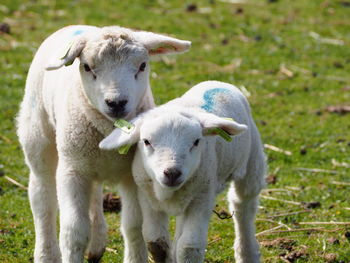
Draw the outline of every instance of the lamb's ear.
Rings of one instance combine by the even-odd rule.
[[[62,67],[63,65],[68,66],[72,64],[74,62],[75,58],[79,56],[84,48],[86,43],[86,39],[83,37],[79,36],[69,43],[57,53],[54,56],[51,60],[46,67],[46,70],[54,70]]]
[[[117,128],[113,130],[111,134],[110,134],[99,143],[99,148],[105,150],[120,149],[121,147],[130,146],[138,142],[139,141],[140,133],[140,127],[142,123],[142,119],[138,117],[137,117],[130,122],[132,125],[134,127],[129,130],[131,131],[126,131],[123,129]]]
[[[140,31],[138,32],[133,32],[135,39],[143,44],[148,50],[150,55],[154,55],[174,53],[181,53],[189,50],[191,46],[191,42],[170,37],[163,35],[150,32]]]
[[[210,113],[198,112],[193,113],[192,111],[193,116],[198,119],[200,123],[203,128],[203,135],[219,135],[223,137],[224,139],[229,140],[230,136],[237,135],[247,130],[249,128],[245,125],[239,123],[230,118],[220,117]]]

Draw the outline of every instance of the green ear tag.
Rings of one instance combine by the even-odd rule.
[[[114,126],[120,129],[124,132],[129,133],[133,130],[134,126],[134,125],[123,119],[117,119],[114,124]]]
[[[120,129],[124,132],[129,134],[133,129],[134,127],[134,125],[123,119],[117,119],[114,124],[114,126]],[[127,154],[132,145],[125,145],[118,148],[118,153],[123,155]]]
[[[213,128],[208,130],[208,134],[214,135],[218,135],[224,139],[225,140],[229,142],[233,141],[232,140],[232,138],[227,132],[220,128]]]
[[[122,155],[123,155],[127,154],[132,145],[125,145],[118,148],[118,153]]]
[[[59,57],[61,60],[67,57],[68,53],[70,50],[73,44],[73,41],[70,41],[64,49],[62,49],[62,51],[60,53]]]
[[[68,61],[65,65],[65,66],[69,66],[73,64],[74,60],[70,60],[72,61]]]
[[[218,135],[224,139],[225,140],[229,142],[231,142],[233,140],[229,133],[228,133],[224,130],[220,128],[213,128],[208,130],[208,134],[217,135]],[[230,118],[223,118],[223,119],[231,121],[234,121],[234,119]]]

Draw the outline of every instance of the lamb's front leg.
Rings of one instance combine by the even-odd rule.
[[[180,215],[176,217],[176,222],[175,235],[174,240],[172,246],[172,250],[171,252],[175,262],[176,262],[176,250],[178,242],[181,237],[183,229],[183,218],[186,216],[182,215]]]
[[[107,241],[107,225],[104,217],[103,210],[103,188],[101,183],[95,182],[93,186],[92,194],[90,204],[90,216],[91,236],[89,245],[87,250],[88,262],[95,263],[99,262],[102,257],[105,250],[106,245]]]
[[[143,238],[142,231],[142,212],[139,203],[137,195],[137,187],[133,180],[132,174],[128,176],[125,176],[119,185],[119,192],[121,196],[122,203],[121,222],[121,230],[123,235],[124,241],[124,263],[144,263],[148,262],[147,251],[145,243]]]
[[[147,244],[148,249],[155,263],[169,263],[173,262],[171,255],[170,240],[168,226],[168,216],[166,213],[159,211],[155,211],[150,205],[146,197],[139,192],[139,198],[143,216],[143,235],[145,240]]]
[[[257,211],[258,201],[258,196],[247,196],[239,195],[235,188],[242,187],[236,182],[234,182],[228,193],[228,198],[230,206],[230,210],[234,213],[235,238],[234,246],[235,252],[235,258],[237,263],[259,263],[260,259],[259,246],[255,236],[255,216]]]
[[[198,263],[203,262],[205,253],[205,249],[207,244],[207,239],[208,227],[212,209],[213,206],[211,201],[207,201],[204,199],[212,199],[208,196],[198,199],[189,205],[189,207],[181,218],[182,224],[182,232],[176,243],[176,263],[183,263],[194,262]]]
[[[82,263],[84,260],[84,253],[88,244],[90,235],[89,206],[90,196],[92,183],[90,178],[82,175],[62,164],[59,164],[57,175],[57,191],[60,213],[60,246],[62,257],[62,263]]]

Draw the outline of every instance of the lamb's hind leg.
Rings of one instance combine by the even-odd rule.
[[[237,263],[256,263],[260,262],[260,258],[259,247],[258,243],[255,237],[255,217],[257,210],[258,202],[258,198],[257,194],[248,195],[241,190],[246,188],[245,181],[236,181],[232,184],[228,194],[228,198],[231,212],[235,213],[234,214],[235,236],[236,234],[234,246],[235,252],[235,258]]]
[[[31,128],[31,135],[27,134],[20,134],[20,140],[24,151],[26,162],[30,169],[29,187],[28,191],[31,208],[33,215],[35,227],[36,241],[35,240],[34,262],[37,263],[44,263],[49,262],[56,263],[61,262],[61,258],[56,234],[57,199],[56,190],[55,176],[57,164],[57,155],[55,143],[45,136],[43,132],[35,131]]]
[[[103,213],[103,198],[102,185],[96,182],[93,186],[92,194],[90,202],[90,221],[91,235],[90,240],[87,251],[88,261],[92,263],[96,263],[100,262],[101,257],[102,257],[105,250],[107,239],[107,225]]]

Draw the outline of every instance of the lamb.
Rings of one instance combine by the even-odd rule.
[[[149,83],[149,57],[157,54],[178,53],[189,50],[190,42],[149,32],[137,31],[115,26],[98,28],[93,26],[75,25],[62,28],[50,36],[42,43],[33,60],[27,78],[25,93],[18,117],[18,136],[24,152],[26,163],[30,170],[29,197],[34,219],[36,239],[34,255],[34,263],[48,262],[82,263],[86,252],[89,262],[98,262],[104,251],[107,239],[107,230],[102,208],[102,182],[106,180],[119,184],[123,201],[122,224],[125,246],[124,262],[147,262],[147,252],[142,235],[142,218],[130,216],[140,210],[136,195],[136,189],[131,172],[132,152],[124,156],[104,151],[99,150],[98,143],[113,130],[113,122],[118,118],[130,119],[142,112],[155,106]],[[59,246],[56,235],[56,216],[57,205],[60,211],[60,231]]]
[[[137,143],[137,149],[133,162],[133,175],[138,188],[138,194],[144,220],[143,225],[143,234],[149,250],[156,262],[175,262],[179,263],[192,262],[203,262],[206,245],[208,224],[215,202],[216,195],[224,189],[226,184],[230,183],[228,198],[231,212],[234,213],[235,232],[236,236],[234,244],[236,263],[254,263],[260,260],[259,248],[255,235],[254,219],[257,209],[259,193],[265,184],[266,163],[260,136],[252,117],[248,103],[243,94],[233,85],[216,81],[206,81],[195,86],[182,96],[136,117],[131,122],[134,127],[128,134],[117,128],[99,144],[102,149],[113,149]],[[172,249],[168,232],[168,215],[176,215],[176,231]],[[231,143],[224,141],[232,138],[228,135],[236,135]],[[222,137],[212,135],[222,135]],[[221,117],[233,118],[227,119]]]

